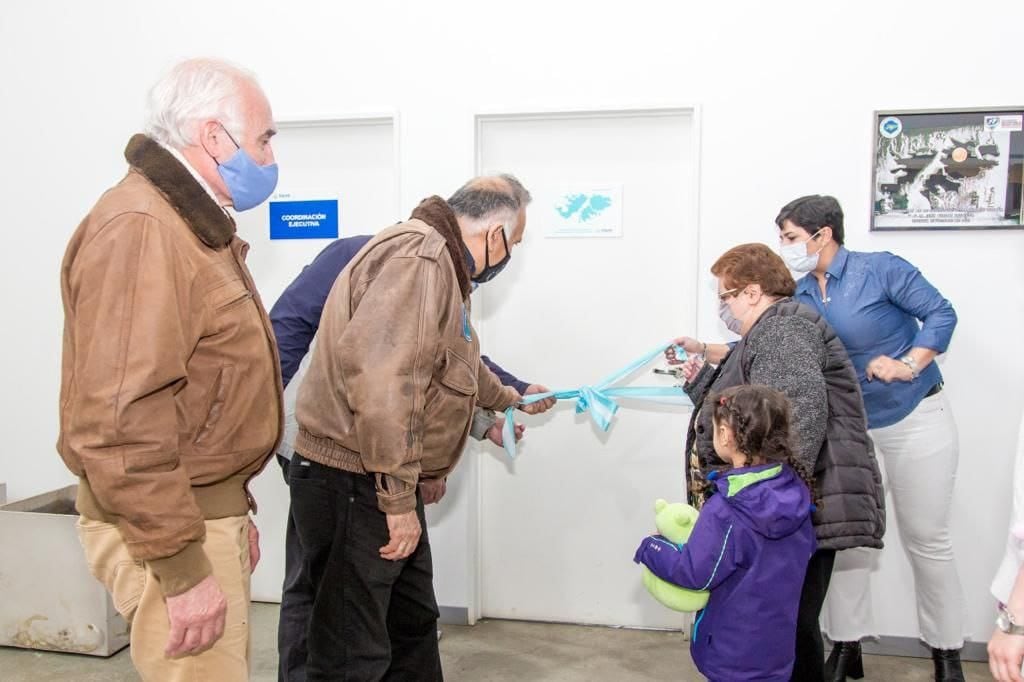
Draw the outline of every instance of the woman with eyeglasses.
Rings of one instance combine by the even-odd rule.
[[[837,331],[856,369],[867,410],[869,433],[883,460],[903,543],[913,570],[920,636],[932,649],[936,680],[964,680],[959,654],[964,641],[965,600],[954,559],[950,529],[950,515],[958,458],[958,433],[935,358],[947,349],[958,318],[951,303],[909,262],[888,252],[868,253],[845,249],[842,208],[833,196],[810,195],[784,205],[776,219],[780,234],[782,256],[790,270],[806,273],[796,284],[795,299],[815,309]],[[869,583],[870,560],[856,552],[840,554],[826,609],[825,632],[835,645],[829,659],[830,679],[841,680],[862,674],[860,638],[878,635],[872,619]]]
[[[699,508],[715,488],[708,483],[728,466],[715,455],[711,409],[703,409],[707,394],[742,384],[764,384],[782,392],[791,402],[796,455],[814,475],[822,505],[813,514],[818,549],[807,564],[798,615],[793,680],[820,682],[824,677],[824,650],[818,620],[830,579],[836,551],[856,547],[880,548],[884,527],[884,506],[880,477],[866,429],[867,424],[856,373],[837,335],[818,313],[792,299],[796,284],[780,257],[763,244],[745,244],[730,249],[715,262],[710,271],[717,279],[721,319],[741,338],[733,348],[703,349],[717,365],[696,354],[681,363],[687,381],[684,386],[694,405],[687,437],[689,502]],[[669,363],[679,364],[682,360],[669,352]]]

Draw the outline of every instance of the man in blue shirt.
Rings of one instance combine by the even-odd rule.
[[[303,360],[307,358],[319,325],[325,302],[336,279],[372,236],[355,236],[334,241],[324,248],[284,291],[272,308],[270,316],[278,346],[285,389],[285,434],[276,454],[287,483],[289,463],[296,435],[295,404],[298,389],[305,371]],[[305,571],[301,547],[290,510],[286,533],[286,572],[281,604],[278,637],[279,659],[279,680],[305,680],[307,630],[314,598],[313,587]],[[478,408],[473,420],[472,435],[479,440],[486,438],[501,446],[504,418]],[[522,395],[547,392],[546,387],[520,380],[483,355],[483,361],[505,385],[511,386]],[[423,489],[425,503],[438,502],[444,494],[443,481],[439,491]],[[510,175],[490,180],[503,182],[515,189],[518,184]],[[550,398],[538,403],[538,412],[545,411],[556,403]],[[468,250],[466,255],[471,271],[476,270]],[[522,425],[516,425],[517,439],[522,433]]]
[[[883,461],[907,555],[913,567],[921,638],[932,647],[937,680],[964,680],[958,655],[963,643],[964,597],[955,565],[950,534],[950,514],[959,448],[956,428],[935,358],[947,349],[958,318],[950,302],[909,262],[888,252],[869,253],[846,250],[842,210],[835,197],[814,195],[798,198],[782,208],[776,220],[781,240],[781,255],[791,270],[806,274],[797,281],[795,298],[823,315],[841,338],[860,379],[870,434]],[[826,634],[836,643],[828,662],[837,680],[861,670],[859,639],[878,634],[872,621],[868,582],[870,561],[859,549],[839,553],[826,607]]]

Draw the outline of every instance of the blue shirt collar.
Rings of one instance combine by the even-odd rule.
[[[837,279],[841,279],[845,271],[849,256],[849,252],[844,246],[840,245],[827,271],[831,278]]]
[[[845,271],[849,257],[849,252],[844,246],[840,246],[826,272],[830,279],[841,279]],[[796,286],[796,295],[810,293],[812,296],[817,294],[817,280],[812,271],[806,274],[797,281]]]

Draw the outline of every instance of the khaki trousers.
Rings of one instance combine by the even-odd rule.
[[[249,639],[250,565],[248,542],[248,516],[207,520],[203,547],[213,566],[214,576],[227,599],[225,634],[210,648],[196,655],[170,659],[164,655],[170,630],[166,606],[160,585],[146,563],[132,558],[116,526],[82,517],[78,524],[79,535],[90,571],[110,592],[115,606],[131,626],[130,644],[132,661],[143,680],[157,682],[197,682],[201,681],[240,682],[248,681],[250,652]]]

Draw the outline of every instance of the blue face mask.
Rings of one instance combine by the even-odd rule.
[[[217,162],[219,174],[227,186],[235,211],[245,211],[255,207],[263,202],[273,193],[278,181],[278,167],[275,162],[264,166],[258,165],[222,125],[225,132],[238,149],[225,163]]]

